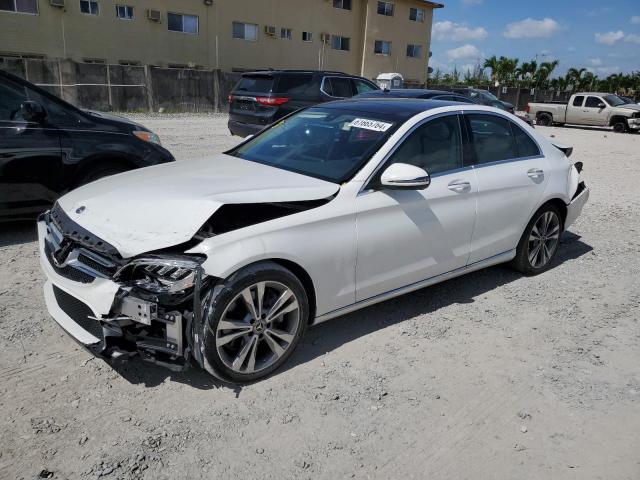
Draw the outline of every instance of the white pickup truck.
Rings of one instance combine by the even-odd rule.
[[[611,126],[617,132],[640,131],[640,105],[634,104],[627,104],[616,95],[604,93],[578,93],[572,95],[568,103],[559,102],[541,103],[529,103],[526,108],[526,112],[536,119],[538,125],[545,126],[570,124],[594,126]]]

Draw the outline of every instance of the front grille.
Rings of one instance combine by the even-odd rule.
[[[107,277],[111,278],[117,269],[113,267],[111,268],[106,266],[96,261],[88,256],[84,254],[80,253],[78,256],[78,260],[83,264],[100,273]]]
[[[93,313],[89,307],[84,303],[76,298],[53,285],[53,289],[56,300],[60,308],[75,322],[83,329],[102,341],[103,339],[103,334],[102,327],[99,321],[88,318]]]
[[[54,262],[52,257],[53,253],[49,242],[45,241],[44,251],[47,258],[49,262],[58,275],[62,276],[73,281],[84,283],[90,283],[94,281],[94,277],[90,275],[68,265],[62,267],[58,267]]]

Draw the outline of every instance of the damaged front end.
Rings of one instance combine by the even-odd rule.
[[[109,360],[123,360],[138,354],[143,359],[176,370],[183,370],[189,367],[192,360],[204,367],[199,342],[202,330],[202,307],[201,292],[213,285],[217,279],[204,276],[201,265],[207,257],[167,251],[143,255],[130,259],[122,259],[114,247],[74,223],[57,204],[39,219],[40,242],[43,267],[50,280],[44,290],[48,307],[57,322],[71,335],[91,351]],[[111,293],[108,304],[99,305],[96,299],[105,295]]]

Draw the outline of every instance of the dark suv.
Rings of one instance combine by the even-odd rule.
[[[125,118],[103,113],[81,110],[38,87],[20,78],[0,70],[0,220],[31,218],[49,207],[62,194],[71,189],[105,176],[141,167],[174,161],[173,156],[159,144],[159,137],[144,127]]]
[[[229,129],[232,134],[244,137],[253,134],[290,113],[305,107],[333,100],[348,98],[361,93],[379,89],[374,83],[364,78],[339,72],[320,71],[287,70],[273,71],[245,72],[229,96]]]

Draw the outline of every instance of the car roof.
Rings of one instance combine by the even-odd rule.
[[[359,94],[358,98],[364,98],[368,96],[377,98],[382,97],[389,96],[389,98],[396,98],[400,97],[407,98],[413,98],[429,96],[446,95],[451,95],[452,92],[438,90],[420,89],[393,89],[389,90],[378,90]]]
[[[274,70],[269,69],[265,70],[259,70],[243,72],[241,76],[270,75],[293,74],[300,73],[315,74],[338,75],[344,76],[362,78],[355,75],[351,75],[340,71],[308,70],[300,69],[278,70]]]
[[[365,114],[379,115],[394,119],[394,121],[405,121],[422,112],[433,109],[450,106],[463,106],[458,102],[425,99],[405,98],[393,98],[366,97],[362,98],[355,98],[319,104],[311,108],[328,109],[337,109],[361,112]]]

